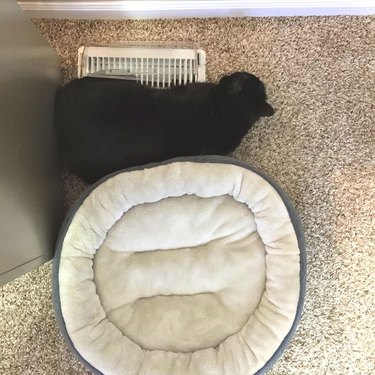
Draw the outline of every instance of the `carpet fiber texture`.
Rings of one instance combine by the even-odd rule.
[[[77,49],[82,45],[130,40],[188,40],[193,41],[207,52],[207,79],[216,82],[223,74],[243,70],[254,73],[265,82],[270,102],[277,111],[273,117],[260,120],[232,156],[259,168],[271,176],[287,192],[302,220],[306,237],[308,264],[306,301],[301,323],[288,349],[269,373],[275,375],[374,374],[375,342],[374,326],[375,308],[375,216],[375,17],[310,17],[305,18],[209,19],[138,21],[94,21],[34,20],[37,26],[60,55],[65,82],[75,76]],[[0,374],[89,374],[70,352],[59,333],[54,317],[51,298],[51,262],[1,288],[0,345]],[[63,172],[64,188],[67,208],[84,188],[84,183],[68,173]]]

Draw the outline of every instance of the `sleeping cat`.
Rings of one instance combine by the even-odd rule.
[[[256,76],[243,72],[238,72],[231,75],[223,77],[218,84],[210,83],[195,83],[164,90],[153,88],[131,81],[115,79],[89,78],[76,79],[65,86],[57,95],[55,111],[55,122],[60,154],[65,165],[73,172],[89,183],[93,183],[107,174],[127,167],[160,161],[179,156],[202,155],[213,154],[224,155],[234,150],[256,120],[263,116],[271,116],[275,111],[266,101],[266,95],[263,83]]]

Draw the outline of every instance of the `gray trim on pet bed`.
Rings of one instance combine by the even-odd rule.
[[[273,186],[282,199],[287,209],[297,237],[300,251],[300,288],[298,305],[294,321],[289,332],[273,355],[265,364],[262,368],[257,371],[254,375],[258,375],[265,374],[274,364],[279,358],[289,343],[296,329],[302,314],[306,284],[306,252],[302,224],[290,200],[284,191],[267,175],[254,167],[232,158],[220,156],[195,156],[193,157],[184,157],[176,158],[157,163],[153,163],[141,166],[133,167],[115,172],[103,178],[85,190],[70,209],[61,228],[56,245],[56,250],[53,262],[53,278],[52,282],[53,294],[53,303],[55,311],[55,316],[63,336],[70,348],[80,361],[93,373],[99,375],[104,375],[84,359],[76,349],[68,334],[62,314],[60,302],[59,283],[59,267],[62,247],[65,236],[76,212],[84,201],[95,188],[110,178],[120,173],[146,169],[175,162],[215,163],[222,164],[230,164],[247,169],[261,176],[269,183]]]

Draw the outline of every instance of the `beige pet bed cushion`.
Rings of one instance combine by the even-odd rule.
[[[304,276],[302,233],[289,202],[264,176],[228,158],[194,158],[189,161],[177,160],[114,174],[89,189],[72,210],[61,233],[56,254],[54,295],[57,315],[62,331],[72,348],[92,371],[99,374],[134,375],[246,375],[264,372],[281,353],[295,328],[302,307]]]

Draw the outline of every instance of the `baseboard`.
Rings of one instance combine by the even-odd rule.
[[[40,1],[32,0],[21,0],[17,2],[22,9],[29,13],[31,18],[58,18],[81,19],[143,19],[197,17],[214,17],[275,16],[305,16],[314,15],[319,16],[342,15],[368,15],[375,14],[375,0],[263,0],[143,0],[94,1],[59,0]]]

